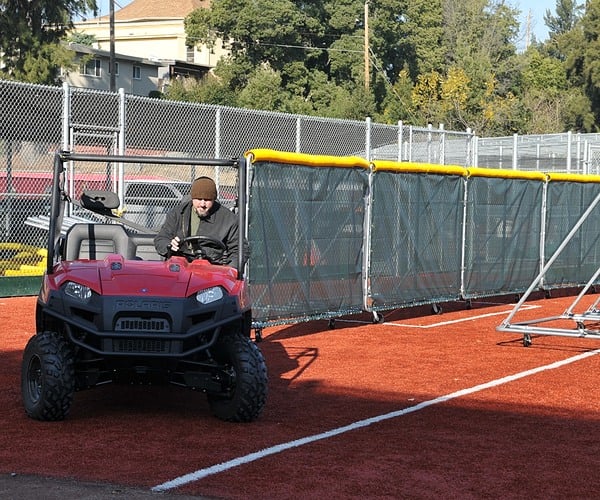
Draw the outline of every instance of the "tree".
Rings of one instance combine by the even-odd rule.
[[[551,56],[564,61],[568,58],[572,60],[579,57],[573,49],[576,47],[573,42],[581,28],[582,6],[578,6],[574,0],[556,0],[556,15],[552,15],[550,11],[546,10],[544,17],[545,23],[549,30],[549,40],[540,49],[547,53]]]
[[[286,96],[281,84],[281,75],[276,71],[266,66],[257,69],[250,77],[246,86],[239,94],[237,102],[238,106],[250,109],[258,109],[278,111],[283,110],[286,100]]]
[[[585,81],[586,89],[586,93],[589,98],[596,117],[596,124],[600,118],[600,0],[590,0],[587,4],[586,12],[582,19],[583,36],[584,44],[581,50],[583,57],[581,71]]]
[[[576,0],[556,0],[556,15],[552,15],[551,11],[547,9],[543,17],[545,23],[548,28],[550,38],[566,33],[573,29],[580,18],[583,10],[583,5],[577,5]]]
[[[97,9],[96,0],[40,0],[33,2],[29,0],[0,0],[0,63],[0,77],[11,78],[34,83],[56,83],[61,65],[67,64],[70,60],[70,53],[59,44],[69,29],[73,27],[73,18],[78,15],[83,15],[88,11]]]
[[[89,34],[75,31],[68,37],[68,41],[70,42],[92,47],[97,41],[96,36],[92,34]]]
[[[186,92],[186,98],[221,99],[223,95],[232,96],[238,104],[272,110],[332,117],[363,119],[366,115],[391,124],[401,120],[421,125],[440,123],[451,129],[471,128],[481,134],[507,134],[532,130],[550,131],[567,123],[590,124],[590,115],[586,112],[585,93],[575,91],[575,82],[585,83],[584,54],[577,55],[577,31],[583,33],[575,0],[557,0],[560,8],[556,16],[546,16],[557,36],[552,41],[558,49],[538,43],[539,54],[534,58],[517,53],[516,42],[519,35],[518,10],[503,0],[368,0],[369,45],[365,48],[365,0],[323,0],[312,2],[296,0],[213,0],[210,9],[197,10],[186,19],[187,40],[189,45],[222,43],[230,49],[231,57],[218,63],[214,72],[219,92]],[[369,55],[369,88],[365,88],[364,51]]]
[[[549,38],[547,42],[530,48],[522,57],[523,65],[521,69],[521,100],[528,113],[528,119],[523,132],[538,134],[561,132],[570,130],[591,131],[595,129],[595,122],[585,70],[586,66],[586,48],[589,42],[584,32],[582,18],[582,8],[573,0],[556,0],[556,15],[547,10],[543,18],[549,29]]]
[[[295,60],[304,60],[307,56],[306,51],[320,46],[322,26],[313,15],[314,8],[307,4],[298,5],[290,0],[214,0],[210,9],[200,9],[192,13],[186,20],[187,43],[192,46],[202,42],[212,46],[219,38],[229,48],[234,60],[241,56],[249,60],[255,67],[266,62],[275,70],[281,70],[285,64]]]
[[[372,51],[381,62],[390,80],[394,82],[396,77],[402,69],[408,69],[410,74],[414,81],[419,74],[443,70],[446,50],[443,44],[443,36],[444,32],[441,0],[380,0],[373,3],[372,11],[373,18],[371,22],[372,44]]]
[[[412,92],[412,104],[422,118],[423,122],[418,125],[425,125],[431,123],[436,123],[443,119],[441,101],[440,97],[442,81],[442,77],[437,71],[432,71],[428,73],[418,75],[417,80]]]
[[[412,91],[413,85],[407,69],[402,69],[394,83],[390,88],[384,99],[382,107],[382,112],[379,118],[386,123],[395,123],[399,121],[403,121],[408,120],[416,124],[419,123],[413,111],[414,107],[412,100]]]
[[[204,102],[227,106],[237,106],[237,101],[236,97],[219,78],[209,73],[199,81],[193,78],[177,78],[171,81],[164,94],[165,99],[189,102]]]

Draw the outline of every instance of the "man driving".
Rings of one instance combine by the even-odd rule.
[[[164,222],[154,240],[155,248],[160,255],[168,257],[173,253],[181,253],[192,254],[193,252],[183,240],[191,236],[205,237],[222,243],[225,249],[221,258],[220,251],[214,253],[215,246],[207,240],[206,257],[214,263],[237,266],[239,250],[239,232],[238,217],[217,201],[217,190],[215,182],[209,177],[204,176],[193,180],[190,191],[190,199],[185,199],[169,211]],[[244,252],[246,258],[248,252]]]

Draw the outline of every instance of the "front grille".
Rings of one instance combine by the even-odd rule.
[[[115,331],[122,332],[141,332],[164,333],[169,333],[170,331],[169,322],[163,318],[152,318],[130,317],[122,317],[117,320],[115,326]]]
[[[117,339],[113,341],[113,352],[126,353],[136,353],[140,354],[147,353],[169,353],[171,344],[169,341],[142,339],[129,339],[125,340]]]

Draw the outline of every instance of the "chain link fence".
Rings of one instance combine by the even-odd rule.
[[[405,159],[443,163],[450,161],[463,165],[472,164],[474,134],[373,123],[368,119],[364,121],[339,120],[200,104],[168,101],[117,93],[70,87],[50,87],[0,80],[0,155],[3,164],[0,168],[0,276],[40,274],[40,268],[34,267],[43,260],[46,234],[42,225],[27,224],[28,218],[46,215],[53,153],[60,149],[77,153],[119,154],[219,158],[238,157],[250,148],[263,148],[322,155],[357,155],[369,159]],[[123,212],[152,227],[159,227],[167,210],[188,193],[190,182],[199,175],[214,175],[218,183],[223,203],[231,205],[236,187],[232,178],[219,172],[206,172],[201,169],[148,164],[129,166],[84,164],[68,172],[69,195],[76,197],[84,188],[113,189],[121,196]]]
[[[600,134],[585,134],[568,132],[559,134],[521,136],[516,134],[510,137],[478,138],[477,143],[477,166],[492,168],[503,168],[517,170],[593,174],[600,174]]]
[[[442,127],[416,127],[403,124],[387,125],[370,121],[341,120],[164,100],[71,87],[49,87],[0,80],[0,155],[3,165],[0,169],[0,277],[38,276],[43,273],[47,232],[43,221],[48,212],[48,196],[53,156],[58,149],[78,153],[122,154],[156,156],[237,158],[250,149],[264,148],[307,154],[361,157],[369,161],[415,162],[466,167],[477,165],[494,168],[591,173],[600,173],[600,136],[593,134],[560,134],[544,136],[517,136],[501,138],[477,138],[472,131],[447,131]],[[76,198],[83,189],[111,189],[118,193],[122,202],[120,210],[129,218],[153,228],[159,227],[167,211],[188,193],[191,181],[199,175],[210,175],[217,181],[220,200],[232,209],[235,202],[236,182],[233,173],[194,166],[151,164],[79,164],[67,172],[69,194]],[[447,241],[455,241],[459,214],[446,210],[444,219],[416,231],[416,219],[405,215],[433,209],[423,198],[414,198],[423,187],[400,184],[394,179],[391,185],[379,187],[411,195],[392,206],[373,206],[377,224],[389,224],[404,238],[395,243],[403,247],[419,249],[428,238],[447,237]],[[399,252],[392,258],[377,255],[377,249],[387,252],[389,248],[376,242],[372,269],[380,269],[386,277],[407,274],[410,262]],[[449,243],[440,255],[432,247],[424,253],[415,250],[411,258],[419,260],[425,273],[428,267],[445,268],[458,250]],[[324,232],[309,238],[331,260],[348,249],[328,240],[329,229],[325,227]],[[455,276],[437,274],[433,287],[437,297],[455,297]],[[382,282],[378,291],[381,297],[396,297],[399,291],[397,281]],[[402,288],[402,300],[420,300],[432,290]],[[361,234],[354,220],[336,219],[351,230],[352,242],[361,241]],[[337,281],[332,297],[338,296],[351,285]],[[333,205],[353,207],[355,199],[334,199]],[[457,187],[451,184],[439,189],[450,189],[445,199],[450,199]],[[264,281],[259,265],[252,276]],[[304,207],[315,216],[317,203]],[[389,209],[398,212],[396,219],[389,219]],[[72,210],[67,215],[76,222],[78,214]],[[258,186],[268,186],[268,179],[261,178]],[[272,257],[272,248],[265,246],[266,257]],[[357,302],[351,293],[351,310]],[[343,179],[340,183],[346,186],[351,180]],[[351,233],[337,235],[343,240]],[[446,207],[436,207],[438,215]],[[265,298],[273,290],[264,289]]]

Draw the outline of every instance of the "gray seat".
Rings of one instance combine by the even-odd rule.
[[[135,249],[131,242],[128,235],[123,226],[116,224],[82,224],[72,225],[66,233],[65,256],[65,260],[89,259],[94,260],[100,260],[110,254],[119,254],[128,259],[134,258]]]
[[[154,243],[154,234],[133,234],[129,236],[135,250],[135,258],[143,260],[164,260],[164,258],[157,253]]]

